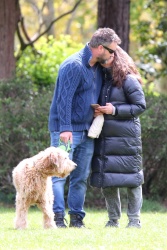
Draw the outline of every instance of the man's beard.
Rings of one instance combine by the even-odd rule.
[[[107,64],[107,62],[110,58],[110,57],[107,59],[103,59],[98,57],[97,59],[97,63],[98,62],[101,64]]]

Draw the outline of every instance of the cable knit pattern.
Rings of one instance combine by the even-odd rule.
[[[102,77],[101,66],[97,63],[94,67],[90,67],[89,62],[92,55],[88,45],[86,45],[85,48],[69,57],[61,64],[58,75],[57,79],[53,98],[50,110],[49,123],[49,131],[77,131],[88,130],[90,126],[93,119],[93,110],[91,107],[91,103],[97,103],[101,88],[102,81]]]

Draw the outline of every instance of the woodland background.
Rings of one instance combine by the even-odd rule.
[[[141,116],[143,148],[143,164],[145,176],[145,182],[143,189],[145,198],[158,200],[166,204],[167,184],[167,131],[166,127],[167,119],[167,0],[161,0],[90,0],[61,0],[0,0],[0,7],[0,201],[13,203],[15,195],[11,174],[14,167],[24,158],[32,156],[50,145],[50,140],[47,126],[49,110],[56,78],[60,63],[68,56],[83,47],[98,27],[112,27],[122,39],[122,48],[128,52],[135,61],[142,75],[147,103],[147,111]],[[104,200],[99,190],[88,187],[86,206],[104,206]]]

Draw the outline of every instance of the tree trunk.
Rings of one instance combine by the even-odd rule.
[[[18,21],[19,21],[20,15],[19,0],[0,0],[0,80],[7,79],[11,78],[13,76],[15,69],[14,46],[14,37]]]
[[[121,46],[127,53],[129,49],[129,36],[130,26],[129,22],[130,16],[130,0],[98,0],[98,28],[103,27],[108,27],[113,29],[118,35],[121,39],[122,41]]]

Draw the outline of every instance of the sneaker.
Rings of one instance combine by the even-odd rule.
[[[54,219],[55,223],[58,228],[67,228],[67,227],[64,222],[65,220],[67,222],[65,218],[64,219],[64,214],[62,213],[55,213]]]
[[[113,219],[109,221],[108,221],[106,225],[105,224],[106,229],[108,227],[114,227],[118,228],[119,227],[119,223],[118,220],[114,219]]]
[[[76,214],[70,214],[70,223],[69,227],[81,228],[85,228],[85,226],[83,222],[83,219],[80,215]]]
[[[127,224],[126,228],[141,228],[141,224],[139,219],[130,219],[128,225]]]

